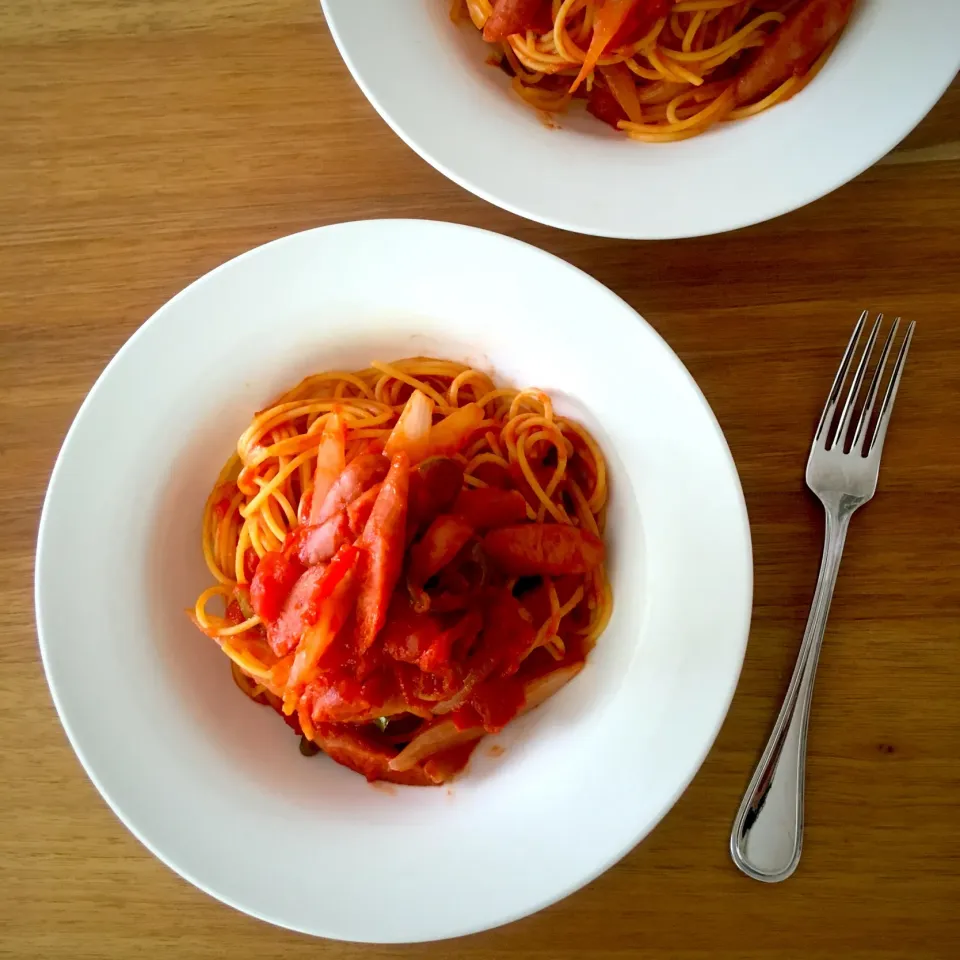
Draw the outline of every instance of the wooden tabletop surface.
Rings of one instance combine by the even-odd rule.
[[[0,11],[0,529],[0,606],[5,611],[0,666],[0,956],[22,958],[394,958],[665,958],[727,960],[915,960],[960,957],[960,537],[960,85],[955,85],[904,146],[851,184],[801,211],[735,234],[681,242],[628,243],[574,236],[528,223],[472,197],[424,164],[382,123],[349,78],[313,0],[5,0]],[[445,218],[500,231],[543,247],[593,274],[641,311],[686,363],[720,418],[739,468],[751,517],[756,567],[755,618],[740,687],[718,742],[692,785],[651,837],[599,880],[537,916],[462,941],[411,947],[372,947],[310,940],[240,915],[196,890],[154,859],[114,818],[74,758],[51,705],[37,653],[31,587],[37,519],[54,456],[81,400],[110,357],[146,317],[188,282],[241,251],[286,233],[333,221],[380,216]],[[821,662],[810,739],[806,844],[799,872],[785,885],[763,886],[738,874],[726,853],[731,819],[779,705],[798,647],[819,563],[821,516],[801,480],[810,434],[844,338],[863,305],[913,318],[919,325],[886,449],[880,494],[854,519]]]

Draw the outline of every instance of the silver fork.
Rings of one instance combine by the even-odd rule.
[[[915,325],[910,322],[899,351],[877,417],[873,416],[884,370],[899,324],[899,317],[891,326],[862,404],[859,398],[883,319],[878,316],[869,333],[838,414],[838,406],[869,314],[864,311],[855,327],[832,386],[812,444],[806,471],[806,483],[825,506],[825,541],[820,572],[798,658],[781,711],[735,819],[731,836],[731,857],[745,874],[765,882],[781,882],[796,870],[802,847],[806,742],[815,673],[850,518],[855,510],[872,498],[876,490],[880,460],[890,418]],[[854,427],[854,412],[861,411]]]

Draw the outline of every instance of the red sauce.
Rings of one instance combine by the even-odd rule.
[[[314,563],[304,539],[319,528],[295,527],[282,547],[256,562],[251,550],[245,557],[251,608],[264,620],[266,637],[277,657],[290,657],[289,685],[314,730],[312,740],[330,756],[373,780],[427,785],[447,780],[466,765],[482,734],[498,732],[526,707],[526,684],[585,654],[577,630],[590,616],[585,604],[565,617],[567,651],[561,663],[544,648],[531,652],[539,627],[553,615],[549,588],[536,568],[547,558],[560,605],[566,604],[583,582],[582,576],[564,576],[560,560],[530,535],[546,528],[526,522],[526,503],[536,499],[521,474],[494,466],[488,475],[493,488],[464,491],[461,465],[448,458],[434,458],[410,470],[403,455],[395,457],[386,480],[372,475],[366,490],[358,482],[355,499],[342,505],[343,517],[364,496],[368,519],[361,532],[353,531],[328,562]],[[457,730],[477,733],[406,768],[396,770],[390,764],[423,727],[451,722]],[[486,547],[491,528],[510,549],[499,551],[534,578],[516,597],[512,591],[516,571]],[[531,468],[544,486],[553,474],[549,446],[532,451]],[[588,535],[570,526],[561,532],[583,553]],[[243,622],[243,608],[234,600],[226,613],[230,623]],[[279,713],[294,731],[301,734],[298,714]]]

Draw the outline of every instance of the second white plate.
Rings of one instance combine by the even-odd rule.
[[[790,101],[750,119],[719,126],[694,139],[668,144],[631,143],[589,115],[574,112],[559,119],[562,129],[547,129],[535,112],[510,93],[509,78],[486,63],[490,52],[475,30],[452,25],[447,0],[322,0],[323,10],[343,58],[367,98],[401,138],[442,173],[475,194],[510,211],[545,224],[587,234],[630,239],[662,239],[719,233],[770,219],[811,202],[852,179],[892,149],[930,110],[960,68],[960,4],[955,0],[860,0],[840,43],[815,81]]]

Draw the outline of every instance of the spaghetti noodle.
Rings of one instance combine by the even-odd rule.
[[[445,360],[415,358],[310,376],[256,415],[222,470],[203,511],[202,552],[216,583],[201,594],[189,616],[229,657],[235,682],[250,698],[274,707],[303,738],[304,753],[316,747],[369,778],[426,786],[446,781],[461,770],[479,739],[545,699],[578,671],[607,623],[612,603],[602,560],[607,481],[603,454],[585,427],[555,412],[550,397],[541,391],[500,388],[482,371]],[[216,597],[223,612],[210,610]]]
[[[692,138],[716,123],[754,115],[794,96],[815,77],[830,54],[857,0],[453,0],[451,15],[455,21],[470,19],[495,49],[492,60],[510,74],[515,92],[546,116],[565,111],[574,97],[586,98],[589,112],[638,141],[665,142]]]

